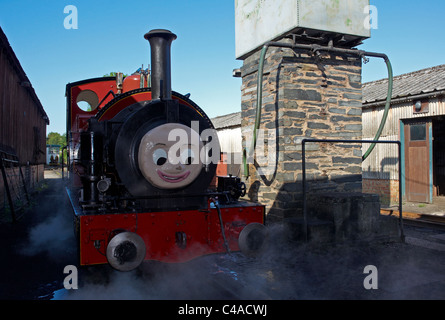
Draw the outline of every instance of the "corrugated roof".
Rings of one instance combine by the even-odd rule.
[[[400,75],[394,77],[392,99],[402,98],[416,95],[432,93],[445,90],[445,64],[412,72]],[[376,81],[370,82],[363,84],[363,104],[382,101],[385,101],[387,97],[388,83],[388,78]]]
[[[211,120],[216,130],[217,129],[224,129],[239,126],[241,125],[241,112],[235,112],[237,113],[233,113],[213,118]]]

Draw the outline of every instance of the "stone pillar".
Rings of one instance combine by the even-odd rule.
[[[263,83],[263,101],[261,125],[263,141],[259,140],[256,149],[256,162],[249,165],[250,176],[246,180],[248,195],[252,200],[257,200],[266,205],[269,221],[278,221],[297,216],[302,213],[302,165],[301,142],[304,138],[323,139],[349,139],[358,140],[362,139],[361,109],[362,105],[361,72],[362,67],[360,58],[353,55],[324,53],[318,56],[304,50],[270,47],[266,56]],[[361,192],[362,185],[361,164],[362,153],[360,144],[341,144],[315,143],[306,145],[306,161],[308,188],[308,193],[345,192]],[[260,52],[256,52],[244,60],[241,70],[242,80],[242,119],[243,147],[250,148],[250,139],[255,121],[258,64]]]

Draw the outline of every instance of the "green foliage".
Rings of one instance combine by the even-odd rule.
[[[102,77],[116,77],[117,72],[110,72],[109,74],[106,74]],[[124,78],[128,76],[128,74],[123,74],[123,76]]]
[[[65,133],[61,135],[59,133],[55,132],[50,132],[47,137],[47,139],[46,143],[49,145],[60,145],[62,149],[67,144],[66,141],[66,133]]]

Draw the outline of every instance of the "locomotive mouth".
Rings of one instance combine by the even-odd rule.
[[[185,172],[184,174],[178,175],[170,175],[165,173],[160,170],[157,170],[157,172],[160,178],[165,181],[171,183],[178,183],[185,180],[190,174],[190,171]]]

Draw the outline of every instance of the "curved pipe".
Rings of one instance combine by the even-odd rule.
[[[249,158],[253,157],[254,152],[257,140],[257,132],[260,126],[261,121],[262,99],[262,88],[264,64],[266,54],[269,47],[281,47],[293,49],[302,49],[309,50],[315,53],[322,51],[344,53],[356,55],[363,57],[367,56],[372,57],[376,57],[384,59],[388,70],[388,93],[383,117],[380,126],[374,139],[374,141],[378,141],[385,125],[389,112],[391,101],[393,85],[393,70],[389,59],[386,54],[365,51],[354,49],[350,49],[336,48],[332,46],[309,45],[301,44],[292,44],[276,42],[268,42],[262,48],[259,61],[257,87],[257,93],[256,114],[251,147],[248,152]],[[247,162],[247,151],[244,147],[243,154],[243,160],[244,174],[245,178],[249,178],[249,168]],[[363,162],[368,157],[375,147],[376,143],[373,143],[362,158]]]
[[[249,158],[253,157],[253,154],[256,147],[257,137],[257,132],[260,126],[262,105],[262,91],[263,73],[265,57],[268,48],[268,44],[263,46],[260,57],[258,70],[257,89],[257,95],[256,112],[255,123],[254,127],[251,147],[249,150]],[[243,158],[244,174],[246,178],[249,176],[249,170],[247,162],[247,153],[246,148],[243,151]]]
[[[374,141],[378,141],[379,140],[385,126],[389,112],[391,104],[391,100],[393,87],[393,71],[392,66],[388,58],[386,56],[385,61],[388,71],[388,91],[385,108],[381,123],[374,139]],[[363,156],[362,161],[366,160],[374,149],[376,145],[376,143],[372,143],[371,145]]]
[[[223,239],[224,246],[228,254],[232,253],[231,252],[228,243],[225,233],[224,225],[223,223],[221,211],[218,203],[212,198],[211,201],[217,210],[218,215],[220,224],[221,231]]]

